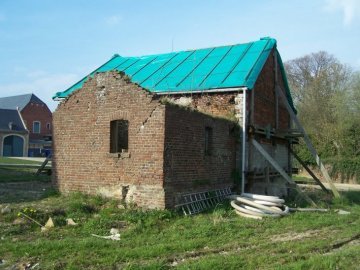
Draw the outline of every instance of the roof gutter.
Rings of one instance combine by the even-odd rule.
[[[202,93],[206,93],[225,92],[235,92],[249,90],[248,87],[237,87],[235,88],[220,88],[203,90],[187,91],[176,91],[158,92],[153,92],[154,94],[161,95],[167,95],[186,94]]]
[[[168,95],[185,94],[204,93],[226,92],[236,92],[240,91],[251,90],[247,87],[236,87],[234,88],[224,88],[208,89],[204,90],[186,91],[175,91],[157,92],[150,92],[158,95]],[[66,97],[56,97],[53,97],[54,102],[55,101],[61,101],[64,99],[66,99]]]

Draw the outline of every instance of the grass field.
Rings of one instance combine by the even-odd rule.
[[[0,157],[0,164],[29,164],[39,165],[42,163],[38,161],[29,160],[26,160],[14,158],[4,157]]]
[[[174,211],[146,211],[130,206],[124,207],[117,201],[95,196],[88,196],[78,193],[67,195],[60,195],[50,187],[50,177],[46,175],[36,178],[28,169],[2,168],[0,172],[0,210],[9,205],[11,212],[0,214],[0,269],[24,269],[23,265],[28,265],[34,269],[169,269],[173,268],[186,269],[359,269],[360,261],[360,192],[350,192],[342,193],[342,198],[334,200],[320,191],[309,191],[310,196],[322,207],[330,209],[325,213],[294,213],[280,219],[248,220],[237,216],[226,202],[207,212],[191,217],[186,217]],[[22,211],[43,225],[50,216],[56,224],[54,228],[41,232],[40,226],[17,214]],[[121,236],[120,242],[98,238],[91,235],[108,235],[111,228],[119,229]],[[299,197],[294,197],[286,203],[292,206],[304,206]],[[75,226],[66,225],[66,218],[71,218],[79,224]],[[337,208],[351,213],[344,215],[337,214]],[[0,163],[5,163],[3,158]]]
[[[40,166],[42,162],[27,160],[17,159],[5,157],[0,157],[0,183],[11,182],[20,182],[37,181],[50,182],[50,175],[43,174],[36,176],[35,175],[38,167],[30,168],[26,166],[27,165],[36,165]],[[26,165],[22,167],[21,165]],[[16,167],[13,166],[16,165]]]
[[[327,207],[331,210],[326,213],[295,213],[280,219],[249,220],[237,216],[229,207],[227,202],[205,213],[190,217],[185,217],[173,211],[145,211],[131,207],[124,209],[118,207],[119,202],[102,198],[75,194],[67,196],[59,195],[48,190],[41,199],[26,203],[10,203],[11,213],[0,215],[0,259],[4,262],[0,268],[24,264],[37,265],[37,269],[169,269],[175,267],[181,269],[359,269],[360,261],[360,205],[360,192],[344,192],[341,200],[331,200],[325,197],[318,200],[322,207]],[[43,233],[35,223],[13,224],[19,211],[24,211],[43,224],[51,216],[56,227]],[[111,228],[120,229],[121,241],[115,241],[97,238],[90,234],[108,235]],[[78,226],[67,226],[65,220],[70,217],[74,219]],[[341,209],[351,212],[347,215],[339,215],[335,209]],[[320,192],[311,196],[319,198]]]

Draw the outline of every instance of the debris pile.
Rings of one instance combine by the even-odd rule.
[[[93,236],[99,238],[107,239],[115,241],[119,241],[120,239],[120,235],[119,230],[115,228],[111,228],[110,233],[110,235],[106,236],[102,236],[94,234],[90,234]]]

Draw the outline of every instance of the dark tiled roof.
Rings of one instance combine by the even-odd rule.
[[[33,94],[25,94],[23,95],[12,96],[0,98],[0,109],[9,109],[16,110],[18,107],[20,111],[30,102],[41,104],[46,104],[42,101],[39,98]]]
[[[22,121],[19,113],[17,110],[5,109],[0,109],[0,130],[4,131],[26,131],[26,130]]]

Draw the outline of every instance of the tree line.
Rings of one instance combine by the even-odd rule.
[[[346,64],[342,63],[334,56],[324,51],[320,51],[295,59],[286,62],[285,67],[290,88],[299,119],[312,140],[321,157],[330,160],[345,161],[348,163],[355,160],[360,172],[360,72],[354,70]],[[315,163],[303,142],[296,149],[301,158],[309,164]]]

